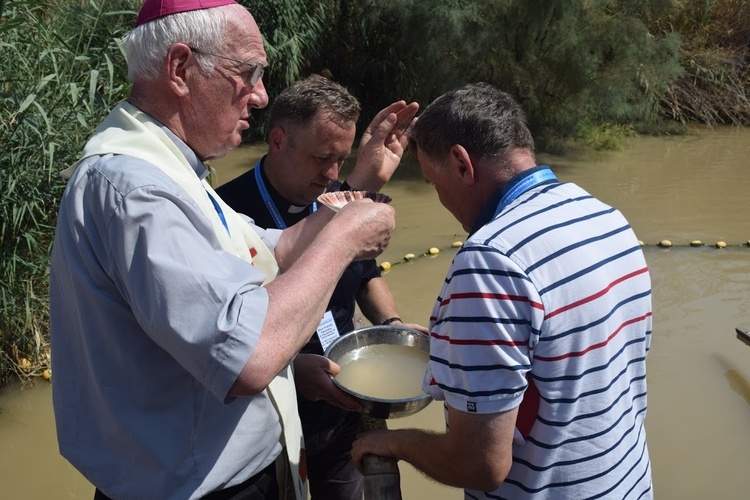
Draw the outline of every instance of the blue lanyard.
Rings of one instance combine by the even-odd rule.
[[[544,182],[557,179],[551,169],[547,168],[543,168],[524,178],[512,187],[501,199],[493,215],[494,220],[502,210],[520,195]]]
[[[223,212],[220,206],[215,198],[211,194],[207,189],[206,191],[216,211],[229,236],[231,237],[231,233],[230,231]]]
[[[287,226],[271,197],[265,185],[260,171],[261,167],[261,161],[259,161],[254,168],[254,174],[255,180],[267,209],[272,217],[277,228],[286,230]],[[317,203],[312,203],[312,212],[317,211]]]

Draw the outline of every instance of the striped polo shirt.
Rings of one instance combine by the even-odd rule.
[[[470,236],[453,261],[430,318],[431,354],[423,388],[432,396],[461,411],[481,413],[504,412],[520,405],[513,448],[513,464],[504,484],[493,492],[466,491],[466,498],[517,499],[653,498],[651,472],[644,426],[646,411],[646,360],[651,334],[651,287],[648,269],[637,239],[624,216],[574,184],[554,181],[526,190]]]

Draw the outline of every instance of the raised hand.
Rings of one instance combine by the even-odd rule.
[[[419,107],[418,103],[414,102],[408,104],[402,100],[393,103],[382,110],[375,116],[363,134],[357,152],[357,159],[354,169],[347,179],[347,183],[354,188],[360,190],[379,191],[386,182],[390,179],[400,162],[408,142],[408,135],[410,128],[416,120],[415,115]]]

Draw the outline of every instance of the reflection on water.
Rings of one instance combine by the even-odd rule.
[[[723,374],[728,381],[731,388],[738,394],[743,397],[748,404],[750,404],[750,384],[744,376],[735,369],[732,369]]]
[[[735,338],[735,326],[750,327],[750,248],[739,245],[750,240],[747,205],[750,182],[746,165],[750,152],[750,129],[700,129],[686,137],[632,139],[622,152],[575,153],[565,157],[540,156],[540,162],[551,164],[563,181],[573,181],[624,212],[640,239],[648,243],[644,250],[653,278],[654,328],[648,363],[649,409],[646,421],[657,498],[671,499],[746,499],[750,490],[750,348]],[[407,160],[383,191],[392,196],[397,215],[397,228],[390,245],[378,261],[400,262],[406,253],[423,254],[429,247],[439,247],[441,254],[395,265],[385,276],[399,302],[400,315],[405,321],[425,324],[455,250],[449,245],[466,234],[452,216],[440,205],[432,187],[423,182],[418,166]],[[1,498],[91,498],[92,488],[56,453],[48,384],[27,391],[7,390],[0,392],[0,460]],[[407,465],[401,464],[403,499],[462,499],[460,491],[433,483]],[[220,184],[252,166],[265,148],[259,146],[238,151],[215,165]],[[443,431],[442,404],[434,402],[418,414],[387,422],[390,427],[419,427]],[[732,248],[689,248],[688,243],[697,238],[707,243],[726,241]],[[654,244],[665,238],[678,245],[666,250]]]

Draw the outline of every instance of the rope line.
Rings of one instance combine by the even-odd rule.
[[[723,241],[718,241],[712,244],[703,242],[699,240],[693,240],[687,243],[676,244],[669,240],[665,239],[655,243],[646,243],[640,239],[638,242],[642,247],[655,247],[666,248],[681,247],[704,248],[712,248],[720,250],[725,248],[740,247],[750,248],[750,240],[742,243],[728,244]],[[394,262],[384,261],[379,264],[380,270],[386,273],[391,270],[393,266],[411,262],[423,257],[435,257],[439,255],[441,251],[438,247],[432,247],[420,254],[410,253],[405,254],[401,260]],[[460,248],[464,243],[459,240],[452,243],[449,247],[443,249],[453,249]]]

